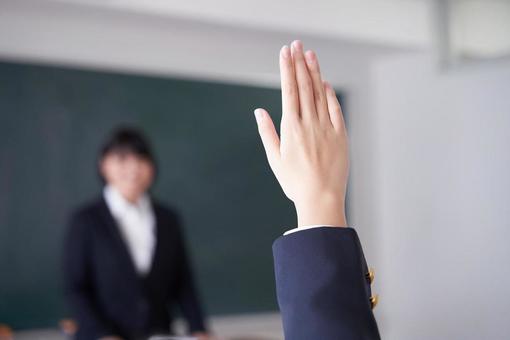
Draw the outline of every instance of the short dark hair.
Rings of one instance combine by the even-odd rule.
[[[122,126],[114,129],[104,143],[100,150],[99,161],[100,161],[108,154],[112,153],[129,154],[133,154],[149,161],[153,166],[156,171],[157,169],[157,164],[149,142],[141,130],[130,126]],[[100,178],[104,181],[100,173]]]

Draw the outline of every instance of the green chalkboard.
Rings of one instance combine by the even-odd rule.
[[[271,247],[272,241],[295,222],[292,206],[284,197],[267,165],[252,112],[256,106],[266,107],[279,121],[280,109],[280,92],[276,89],[112,73],[0,62],[0,323],[6,323],[15,328],[56,327],[58,320],[68,314],[61,292],[60,257],[62,237],[67,218],[74,207],[97,196],[101,189],[96,170],[96,159],[99,146],[111,129],[121,124],[135,125],[143,129],[151,140],[159,162],[159,175],[154,188],[154,196],[179,210],[185,222],[185,230],[198,282],[207,312],[211,314],[241,313],[276,310]]]

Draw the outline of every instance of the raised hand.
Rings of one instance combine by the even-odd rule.
[[[332,87],[322,80],[318,60],[313,50],[304,53],[301,41],[294,41],[290,47],[284,46],[280,52],[280,68],[282,95],[282,117],[279,138],[272,120],[267,111],[263,109],[256,109],[255,114],[259,131],[270,166],[287,197],[295,203],[298,219],[298,226],[319,225],[346,226],[345,211],[345,197],[348,174],[348,140],[341,108]]]

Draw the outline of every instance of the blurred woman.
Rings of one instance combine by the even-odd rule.
[[[100,174],[105,184],[102,195],[73,214],[64,243],[64,279],[66,296],[78,325],[76,340],[107,339],[142,339],[155,334],[170,334],[174,307],[178,305],[188,323],[190,335],[206,337],[206,328],[184,243],[179,219],[175,212],[153,199],[148,192],[154,180],[156,172],[156,162],[148,144],[141,133],[131,128],[122,128],[114,131],[101,150],[98,164]]]

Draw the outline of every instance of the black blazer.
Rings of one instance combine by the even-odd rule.
[[[380,340],[377,324],[372,312],[370,279],[367,274],[368,270],[360,243],[355,230],[351,228],[341,228],[322,227],[297,232],[278,238],[273,245],[277,293],[284,329],[285,339],[290,340]]]
[[[139,339],[155,333],[171,333],[172,307],[179,305],[189,325],[190,332],[205,331],[204,318],[194,285],[178,217],[174,212],[153,201],[156,224],[156,245],[151,270],[144,278],[137,274],[127,247],[113,218],[102,196],[96,201],[80,209],[72,216],[64,243],[63,266],[65,293],[74,317],[78,324],[77,340],[93,340],[105,335],[118,335],[125,339]]]

